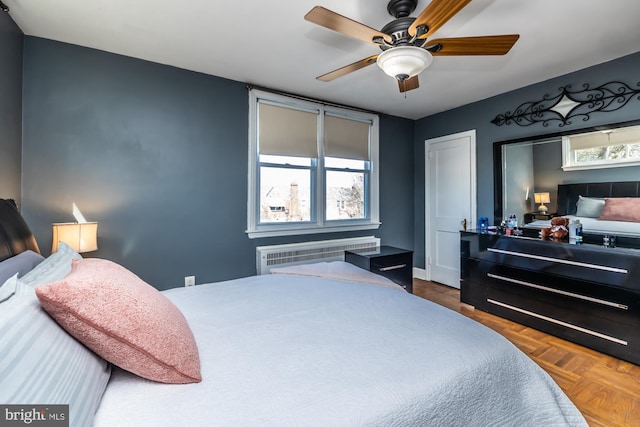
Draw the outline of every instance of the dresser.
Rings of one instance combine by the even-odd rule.
[[[345,261],[361,268],[386,277],[405,288],[407,292],[412,293],[413,259],[413,251],[398,248],[390,246],[380,246],[373,249],[353,250],[345,251]]]
[[[607,248],[594,244],[571,244],[567,242],[544,241],[536,237],[482,233],[471,230],[460,234],[461,263],[460,300],[474,307],[631,362],[640,365],[640,250],[628,248]]]

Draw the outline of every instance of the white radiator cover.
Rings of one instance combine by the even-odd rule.
[[[374,248],[380,245],[380,239],[373,236],[365,236],[367,237],[350,238],[308,242],[289,244],[262,246],[256,247],[256,260],[257,274],[268,274],[271,268],[303,264],[324,261],[344,261],[344,251],[358,249]]]

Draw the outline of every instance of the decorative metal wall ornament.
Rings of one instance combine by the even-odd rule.
[[[570,85],[559,88],[559,93],[555,95],[544,94],[543,100],[523,103],[514,110],[516,111],[498,115],[490,122],[498,126],[507,125],[514,123],[520,126],[528,126],[539,123],[546,127],[553,122],[559,122],[559,127],[571,124],[571,120],[579,118],[583,121],[588,121],[593,112],[612,112],[624,107],[629,101],[635,97],[640,101],[640,89],[635,89],[622,82],[613,81],[591,89],[588,84],[584,84],[582,90],[572,91]]]

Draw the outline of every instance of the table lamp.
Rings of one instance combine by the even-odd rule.
[[[550,203],[550,194],[547,192],[543,192],[541,193],[534,193],[534,197],[535,203],[539,203],[540,204],[538,207],[539,212],[543,213],[547,213],[548,212],[548,208],[543,204],[546,203]]]
[[[60,242],[64,242],[79,253],[94,251],[98,249],[97,240],[97,232],[98,222],[85,222],[83,223],[56,223],[52,224],[53,228],[53,234],[52,253],[56,252],[59,246]]]

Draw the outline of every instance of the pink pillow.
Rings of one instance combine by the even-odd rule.
[[[93,259],[73,259],[71,271],[63,280],[36,287],[36,293],[43,308],[70,334],[106,360],[122,368],[147,379],[167,383],[188,383],[201,381],[199,354],[193,335],[182,313],[166,296],[123,267],[108,260]]]
[[[605,205],[599,219],[602,220],[636,222],[640,222],[640,198],[605,198]]]

